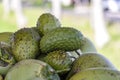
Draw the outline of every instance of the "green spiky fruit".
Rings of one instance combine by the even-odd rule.
[[[115,69],[105,68],[92,68],[94,69],[90,69],[82,71],[78,73],[77,73],[70,78],[69,80],[120,80],[120,71],[114,70]]]
[[[83,53],[94,53],[92,52],[96,53],[97,51],[96,47],[95,46],[91,40],[86,37],[85,37],[82,43],[83,43],[80,49],[82,52]]]
[[[11,53],[11,48],[9,44],[2,42],[0,42],[0,74],[2,75],[6,75],[7,71],[8,73],[9,68],[11,68],[15,62],[15,60]]]
[[[5,78],[5,80],[60,80],[59,76],[58,76],[52,67],[45,63],[39,60],[29,59],[25,59],[27,60],[23,60],[19,62],[9,70]]]
[[[10,39],[13,33],[11,32],[4,32],[0,33],[0,42],[3,42],[10,43]]]
[[[85,53],[87,54],[83,54],[78,58],[74,61],[73,65],[69,74],[67,78],[67,80],[69,80],[70,77],[76,73],[77,73],[86,69],[91,68],[101,67],[110,68],[116,69],[114,66],[107,58],[100,54],[96,53]]]
[[[71,57],[65,52],[60,50],[59,51],[55,51],[48,53],[48,55],[47,56],[43,58],[43,62],[44,61],[54,68],[57,72],[63,74],[70,70],[72,62],[72,61]]]
[[[35,58],[38,54],[39,50],[39,46],[40,36],[39,35],[34,29],[30,28],[25,28],[21,29],[15,32],[13,36],[12,35],[12,39],[11,42],[13,55],[14,55],[16,60],[19,61],[23,59]]]
[[[41,15],[38,19],[37,23],[37,27],[39,30],[42,36],[43,35],[44,35],[49,32],[56,28],[60,27],[61,25],[60,21],[53,15],[49,13],[45,13]]]
[[[57,50],[70,51],[79,49],[81,45],[84,38],[81,32],[73,28],[67,27],[63,27],[55,29],[51,32],[50,32],[42,37],[41,41],[40,42],[40,47],[42,52],[45,53],[51,52],[55,50]]]

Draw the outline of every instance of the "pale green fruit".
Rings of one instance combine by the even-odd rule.
[[[86,37],[85,37],[83,41],[83,43],[80,49],[82,53],[88,53],[89,52],[90,53],[97,52],[97,50],[95,46],[91,40]]]
[[[77,73],[70,78],[69,80],[120,80],[120,71],[114,70],[115,69],[105,68],[92,68],[94,69],[90,69],[82,71],[78,73]]]
[[[25,59],[27,60],[23,60],[19,62],[14,66],[10,69],[5,77],[5,80],[60,80],[59,76],[58,76],[52,67],[45,63],[39,60],[31,59]]]
[[[116,69],[112,63],[109,61],[111,60],[109,60],[104,56],[100,54],[96,53],[85,53],[87,54],[83,54],[78,58],[74,61],[72,68],[67,78],[67,80],[73,75],[79,72],[89,68],[94,68],[98,67],[111,68]]]

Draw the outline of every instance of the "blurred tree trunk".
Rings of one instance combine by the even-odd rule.
[[[10,12],[10,1],[8,0],[3,0],[4,13],[4,17],[7,18]]]
[[[21,0],[3,0],[4,14],[5,18],[9,16],[8,15],[10,12],[10,10],[13,10],[15,14],[17,23],[17,25],[20,29],[21,28],[25,27],[25,26],[27,22],[27,21],[23,13],[22,9],[22,5]]]
[[[52,0],[52,12],[59,20],[61,16],[61,0]]]
[[[92,0],[92,22],[93,20],[92,25],[94,29],[94,31],[95,35],[94,33],[95,37],[95,41],[98,47],[102,48],[108,41],[109,40],[109,36],[107,31],[106,28],[104,17],[104,13],[102,7],[102,0]]]
[[[18,25],[16,25],[20,28],[21,28],[25,27],[27,22],[26,18],[23,13],[22,8],[23,10],[22,5],[22,4],[21,0],[11,0],[11,7],[15,14],[17,22]]]

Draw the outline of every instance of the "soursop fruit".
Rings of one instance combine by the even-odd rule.
[[[120,80],[120,71],[108,68],[93,68],[89,69],[79,72],[72,76],[69,80]]]
[[[68,75],[67,80],[69,80],[70,77],[75,74],[81,71],[85,70],[89,68],[94,68],[101,67],[106,68],[117,69],[115,67],[107,58],[100,54],[96,53],[85,53],[87,54],[82,54],[80,57],[75,60],[71,69],[71,70]]]
[[[37,28],[39,29],[41,36],[42,36],[56,28],[60,27],[61,25],[60,21],[53,15],[49,13],[45,13],[43,14],[38,18],[37,23]]]
[[[23,60],[24,59],[35,58],[39,53],[39,46],[40,36],[34,29],[30,28],[24,28],[22,29],[21,29],[15,32],[13,36],[12,35],[11,43],[12,49],[12,53],[17,61]]]
[[[59,76],[58,75],[53,68],[44,62],[39,60],[31,59],[25,59],[27,60],[23,60],[15,64],[8,72],[5,78],[5,80],[60,80]]]
[[[55,51],[48,53],[48,55],[47,56],[43,58],[43,61],[47,63],[56,70],[57,73],[62,74],[66,73],[67,72],[71,69],[71,65],[73,61],[72,60],[70,56],[64,51],[58,50],[60,51]]]
[[[43,36],[40,42],[40,48],[43,53],[47,53],[51,52],[55,50],[59,50],[68,51],[76,50],[80,48],[82,44],[82,42],[84,39],[84,37],[81,32],[73,28],[67,27],[62,27],[60,28],[54,29],[54,30]]]

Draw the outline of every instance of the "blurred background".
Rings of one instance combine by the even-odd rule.
[[[63,27],[64,26],[69,27],[73,27],[79,30],[83,33],[83,35],[87,37],[93,42],[97,49],[99,53],[103,54],[105,56],[120,70],[120,26],[120,0],[0,0],[0,32],[14,32],[21,28],[26,27],[32,27],[36,26],[37,19],[38,19],[41,14],[48,12],[54,14],[61,22]]]

